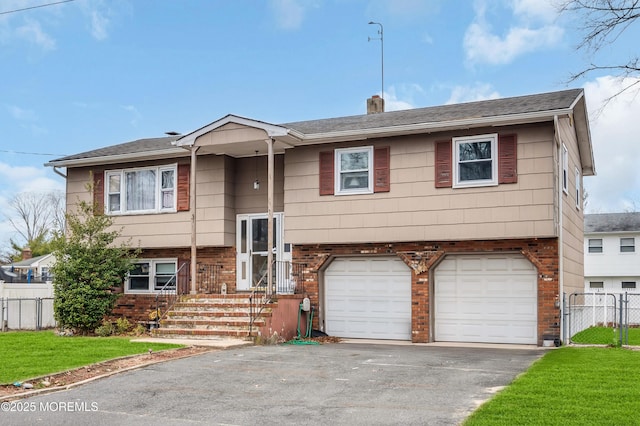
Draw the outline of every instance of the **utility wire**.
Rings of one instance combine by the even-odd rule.
[[[9,150],[0,150],[0,152],[12,154],[30,155],[41,156],[65,156],[65,154],[61,154],[43,153],[25,152]]]
[[[34,9],[39,8],[56,5],[71,2],[76,0],[60,0],[62,1],[53,2],[40,5],[33,6],[20,9],[11,10],[2,12],[0,12],[0,15],[2,15],[19,12]]]

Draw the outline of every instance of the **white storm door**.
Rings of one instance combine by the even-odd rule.
[[[237,282],[236,286],[238,291],[247,291],[256,286],[264,276],[267,270],[268,248],[268,218],[266,214],[253,214],[249,215],[237,215],[237,268],[236,272],[237,278]],[[273,260],[281,259],[283,249],[281,224],[282,224],[283,213],[274,213],[274,223]]]

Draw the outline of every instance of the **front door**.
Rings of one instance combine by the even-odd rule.
[[[268,252],[268,221],[267,214],[237,215],[237,267],[236,271],[238,291],[247,291],[256,286],[262,280],[266,283]],[[283,251],[282,234],[282,221],[283,213],[274,213],[274,230],[273,261],[280,259]]]

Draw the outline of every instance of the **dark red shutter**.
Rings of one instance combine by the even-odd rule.
[[[179,164],[177,167],[177,211],[189,211],[190,195],[190,164]]]
[[[452,144],[450,140],[445,141],[435,141],[435,187],[437,188],[452,187]]]
[[[93,193],[94,215],[101,215],[105,213],[104,204],[104,172],[95,170],[91,172],[93,176]]]
[[[498,183],[501,184],[517,183],[517,139],[515,134],[508,135],[499,135],[498,142]]]
[[[390,192],[390,147],[379,147],[374,149],[374,192]]]
[[[319,157],[319,195],[334,195],[334,151],[326,151],[324,152],[320,152]]]

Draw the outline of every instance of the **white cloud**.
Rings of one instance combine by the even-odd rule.
[[[467,29],[463,43],[468,64],[486,63],[496,65],[507,64],[523,54],[554,46],[562,37],[564,33],[563,29],[553,23],[549,4],[541,1],[539,5],[534,0],[522,0],[511,2],[513,17],[505,18],[506,10],[500,10],[502,12],[496,20],[513,23],[503,34],[496,34],[489,20],[486,2],[477,0],[474,4],[476,15],[474,21]]]
[[[91,13],[91,30],[92,36],[96,39],[100,41],[105,39],[108,37],[108,33],[107,28],[110,22],[108,18],[98,11],[94,9]]]
[[[407,85],[400,85],[397,91],[395,86],[390,86],[388,90],[384,92],[384,97],[385,111],[393,111],[411,109],[416,108],[413,99],[415,95],[424,93],[424,91],[420,85],[416,84],[411,84]],[[396,93],[400,91],[400,94]]]
[[[19,26],[15,31],[15,33],[18,37],[38,46],[47,51],[54,50],[56,47],[56,41],[43,30],[39,22],[31,19],[25,19],[24,25]]]
[[[621,88],[640,79],[622,79],[609,76],[605,76],[585,84],[585,92],[591,123],[591,132],[597,176],[585,178],[584,186],[589,195],[587,209],[591,212],[619,212],[640,207],[640,169],[637,162],[640,157],[640,145],[637,140],[640,130],[640,86],[636,85],[634,89],[622,93],[607,103],[606,102],[611,96],[620,92]]]
[[[6,108],[12,117],[17,120],[22,121],[32,121],[36,119],[36,115],[33,111],[24,109],[20,107],[13,105],[8,105]]]
[[[477,83],[473,86],[457,86],[452,89],[450,98],[447,100],[446,104],[453,104],[467,102],[479,101],[500,98],[500,94],[493,87],[493,86],[487,83]]]
[[[136,107],[132,105],[125,105],[121,106],[121,108],[130,113],[131,117],[130,123],[133,127],[137,126],[139,122],[142,117],[142,114],[138,111]]]
[[[279,28],[287,30],[295,30],[300,28],[305,17],[305,7],[308,3],[304,3],[299,0],[271,0],[270,4],[278,26]]]

